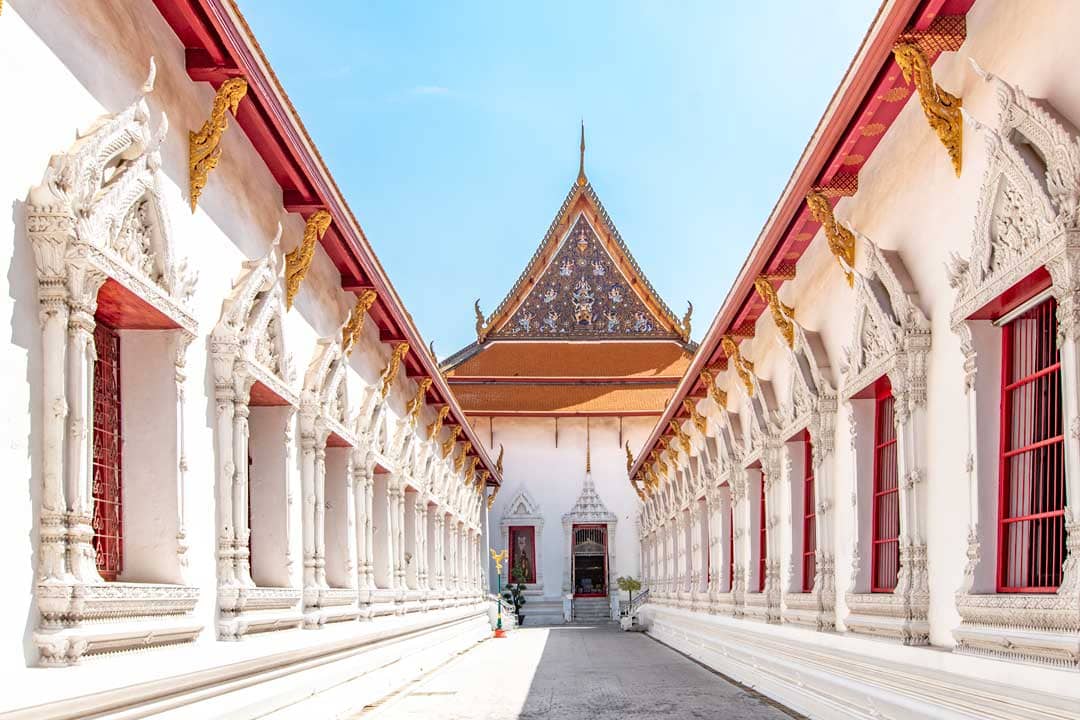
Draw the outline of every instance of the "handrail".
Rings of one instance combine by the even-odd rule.
[[[647,588],[635,596],[632,601],[619,601],[620,617],[628,617],[633,615],[644,603],[648,601],[649,593],[649,589]]]

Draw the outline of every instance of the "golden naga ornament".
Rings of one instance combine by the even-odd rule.
[[[678,329],[681,339],[685,342],[689,342],[691,331],[691,320],[694,308],[692,302],[688,302],[688,308],[679,325]]]
[[[702,436],[705,436],[707,428],[706,418],[698,411],[696,399],[689,397],[684,399],[683,405],[690,415],[692,424]]]
[[[291,309],[295,298],[299,291],[300,286],[307,273],[314,256],[316,244],[324,236],[332,221],[330,213],[325,210],[318,210],[307,219],[304,233],[300,245],[286,255],[286,303],[287,309]]]
[[[480,308],[480,302],[478,297],[474,304],[474,309],[476,320],[475,326],[478,343],[483,343],[491,328],[487,322]]]
[[[401,361],[409,350],[409,346],[407,342],[402,342],[395,346],[393,350],[387,366],[382,375],[381,397],[385,398],[388,394],[397,376]]]
[[[462,472],[466,458],[472,449],[471,442],[466,440],[462,444],[461,453],[455,459],[453,466],[455,472]]]
[[[377,298],[375,290],[365,290],[358,298],[342,330],[342,350],[346,355],[350,355],[360,338],[366,315]]]
[[[855,237],[851,231],[837,222],[833,213],[833,209],[825,195],[815,191],[810,191],[806,197],[807,207],[813,218],[822,225],[830,251],[839,262],[848,282],[849,287],[853,287],[854,277],[853,272],[855,264]]]
[[[502,477],[503,471],[504,448],[503,444],[500,444],[500,451],[497,459],[496,466],[497,473]]]
[[[240,101],[245,97],[248,87],[247,80],[238,77],[227,80],[217,90],[209,117],[197,132],[189,131],[189,190],[191,211],[195,211],[202,192],[206,185],[209,173],[216,168],[221,156],[220,140],[228,124],[228,112],[236,113]]]
[[[676,420],[670,420],[669,426],[679,444],[687,455],[689,455],[691,446],[690,438],[682,428],[681,424]]]
[[[476,477],[477,467],[480,460],[479,456],[473,456],[470,460],[469,466],[465,474],[464,483],[466,487],[470,487]]]
[[[432,379],[428,377],[424,377],[418,381],[416,394],[408,403],[406,408],[407,414],[411,421],[414,425],[418,421],[419,415],[424,405],[426,395],[432,384]]]
[[[626,458],[626,464],[627,470],[628,476],[632,469],[634,461],[630,448],[629,441],[627,441],[625,446]]]
[[[752,375],[753,371],[753,363],[742,357],[737,343],[733,337],[729,335],[724,335],[721,340],[722,347],[729,360],[733,365],[736,372],[746,388],[748,396],[753,397],[754,391],[754,387]]]
[[[501,487],[500,485],[496,485],[493,490],[491,494],[487,499],[487,508],[490,512],[494,504],[497,496]]]
[[[917,45],[910,43],[900,43],[894,47],[893,54],[907,82],[913,82],[918,91],[922,108],[930,126],[938,136],[948,153],[956,175],[960,177],[962,166],[962,142],[963,120],[961,112],[962,99],[949,93],[934,81],[931,67],[924,53]]]
[[[771,280],[766,276],[760,276],[754,280],[754,286],[759,297],[768,304],[774,323],[786,342],[789,348],[793,348],[794,342],[794,308],[785,304],[779,299],[777,290],[773,286]]]
[[[453,450],[455,444],[463,429],[459,424],[450,431],[450,434],[446,440],[441,444],[441,454],[443,459],[447,459]]]
[[[443,424],[451,409],[449,405],[445,405],[439,409],[436,419],[428,426],[427,433],[427,437],[432,440],[436,439],[442,428]]]
[[[708,368],[701,371],[699,376],[707,391],[711,399],[722,409],[726,409],[727,405],[727,393],[716,385],[714,372]]]

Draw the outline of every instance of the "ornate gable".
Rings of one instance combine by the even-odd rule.
[[[673,338],[682,339],[671,327],[670,320],[651,311],[634,290],[629,279],[620,270],[616,261],[605,247],[584,213],[579,213],[570,231],[564,235],[558,248],[525,298],[501,326],[493,330],[490,337],[527,338]]]
[[[651,286],[625,244],[593,189],[582,174],[570,190],[560,210],[527,267],[506,297],[491,316],[484,318],[477,303],[477,334],[480,343],[488,339],[668,339],[689,343],[691,307],[681,320],[676,317]]]

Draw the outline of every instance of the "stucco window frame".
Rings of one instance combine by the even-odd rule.
[[[969,500],[969,529],[964,576],[955,601],[962,623],[953,630],[956,652],[1070,668],[1080,668],[1080,506],[1080,379],[1080,230],[1075,199],[1080,190],[1075,170],[1080,164],[1077,131],[1064,125],[1047,102],[1030,98],[1018,88],[976,66],[976,74],[996,88],[999,112],[995,128],[973,121],[985,139],[988,159],[979,194],[970,258],[953,257],[947,269],[950,284],[957,292],[949,321],[961,344],[967,424],[966,471]],[[1056,593],[996,593],[997,541],[998,463],[987,458],[996,454],[1000,425],[980,429],[979,415],[992,405],[994,419],[1000,394],[1000,332],[991,319],[1043,289],[1048,276],[1050,293],[1058,303],[1058,344],[1061,354],[1062,410],[1065,421],[1066,553],[1062,583]]]
[[[542,596],[544,591],[543,570],[543,543],[542,538],[544,519],[539,506],[527,490],[520,490],[508,504],[500,520],[501,547],[510,549],[509,531],[511,527],[532,527],[535,549],[534,555],[535,573],[534,583],[525,583],[525,593],[530,596]],[[504,565],[504,585],[509,580],[509,568]]]
[[[896,639],[907,645],[929,645],[929,584],[926,541],[927,492],[924,483],[926,460],[926,367],[931,344],[930,322],[920,307],[914,285],[898,253],[883,250],[858,232],[860,259],[854,273],[854,317],[852,343],[847,350],[840,395],[848,410],[852,452],[855,457],[855,488],[851,500],[854,522],[851,582],[845,597],[850,611],[845,620],[847,631]],[[869,560],[864,565],[861,554],[869,551],[869,528],[871,516],[872,456],[874,437],[873,399],[866,399],[877,381],[887,376],[895,396],[900,515],[900,570],[896,588],[890,593],[870,593]]]
[[[27,194],[25,228],[34,252],[42,334],[42,425],[41,502],[34,507],[39,530],[38,567],[34,593],[40,621],[32,636],[42,666],[60,666],[78,663],[86,655],[194,640],[204,626],[191,617],[200,591],[186,584],[187,550],[185,515],[184,399],[186,350],[199,331],[189,305],[196,279],[183,262],[177,262],[163,191],[160,148],[168,128],[164,115],[154,130],[146,97],[153,89],[155,70],[152,59],[150,74],[137,98],[122,111],[101,116],[66,152],[52,157],[42,182]],[[171,482],[150,489],[163,503],[175,506],[172,558],[163,559],[158,573],[170,582],[105,582],[97,571],[93,543],[90,458],[93,416],[92,391],[95,354],[93,335],[100,291],[108,284],[110,294],[121,293],[153,318],[146,322],[155,329],[170,331],[174,408],[168,431],[177,456]],[[135,538],[125,527],[128,543]]]

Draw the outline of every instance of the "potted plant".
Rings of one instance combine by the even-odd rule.
[[[527,602],[524,593],[526,588],[525,581],[528,576],[528,569],[524,560],[520,560],[518,564],[510,569],[511,581],[503,591],[503,597],[507,602],[511,604],[514,610],[518,627],[524,624],[524,615],[521,608]]]
[[[620,625],[623,630],[630,630],[634,622],[632,607],[633,599],[633,593],[641,590],[641,582],[635,578],[628,576],[617,577],[616,583],[620,590],[629,593],[628,611],[626,616],[620,618]]]

